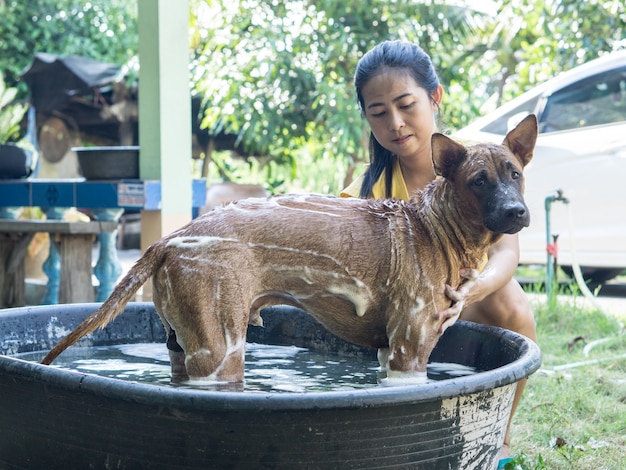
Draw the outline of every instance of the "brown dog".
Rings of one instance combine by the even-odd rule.
[[[515,233],[529,224],[529,214],[523,199],[523,168],[531,159],[537,135],[536,117],[529,116],[507,135],[502,145],[486,144],[465,147],[438,133],[432,137],[433,161],[440,178],[415,195],[411,201],[347,199],[318,195],[289,195],[240,201],[215,209],[152,245],[121,281],[104,304],[51,350],[41,363],[48,364],[80,338],[108,324],[152,275],[154,302],[167,332],[173,378],[227,381],[243,381],[245,350],[247,324],[261,325],[260,309],[269,305],[284,304],[303,308],[334,334],[358,345],[386,349],[388,376],[424,374],[430,353],[444,330],[458,318],[458,311],[452,315],[445,285],[458,286],[462,283],[461,268],[479,268],[490,246],[505,233]]]

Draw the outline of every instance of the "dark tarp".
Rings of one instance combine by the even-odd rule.
[[[37,111],[39,127],[51,115],[62,120],[71,129],[80,131],[83,140],[100,145],[120,145],[120,123],[115,116],[102,117],[102,109],[113,104],[113,86],[120,78],[122,67],[79,56],[62,56],[46,53],[36,53],[30,66],[23,71],[21,77],[29,87],[32,104]],[[207,152],[211,140],[215,150],[233,150],[244,157],[252,154],[245,150],[237,135],[221,133],[211,136],[208,130],[199,128],[205,111],[201,97],[195,96],[192,100],[192,132],[202,151]],[[133,123],[133,145],[138,145],[138,134],[136,118]],[[136,104],[136,91],[127,100]],[[54,141],[55,148],[59,143]],[[52,155],[48,151],[48,159]]]
[[[22,74],[22,78],[29,87],[31,94],[31,101],[34,107],[40,112],[49,112],[64,107],[72,96],[90,93],[94,87],[101,87],[113,83],[120,72],[120,66],[101,62],[79,56],[61,56],[45,53],[36,53],[33,62]]]

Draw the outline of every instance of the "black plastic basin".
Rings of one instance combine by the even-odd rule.
[[[139,146],[101,146],[99,147],[76,147],[71,149],[77,154],[81,174],[88,180],[136,179],[139,178]]]
[[[361,390],[305,393],[204,391],[135,383],[44,366],[9,356],[18,353],[48,349],[96,308],[98,304],[73,304],[11,309],[0,312],[0,468],[105,468],[128,469],[150,468],[257,469],[409,468],[430,469],[495,469],[517,382],[533,373],[541,365],[538,346],[524,337],[502,329],[461,322],[446,330],[430,361],[458,363],[486,370],[474,375],[418,385],[391,387],[380,386]],[[249,340],[277,344],[293,344],[354,355],[356,361],[375,352],[357,348],[329,334],[302,311],[288,307],[277,307],[264,311],[265,328],[250,327]],[[164,341],[164,331],[151,303],[133,303],[115,322],[75,346]]]

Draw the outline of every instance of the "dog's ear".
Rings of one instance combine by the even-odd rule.
[[[450,138],[440,133],[434,133],[431,138],[431,144],[433,164],[436,174],[448,179],[452,179],[455,172],[461,163],[466,157],[467,152],[464,146]]]
[[[518,159],[523,166],[526,166],[532,158],[537,138],[538,130],[537,118],[534,114],[530,114],[525,118],[512,130],[507,134],[502,144],[507,146]]]

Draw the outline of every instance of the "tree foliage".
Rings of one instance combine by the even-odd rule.
[[[24,97],[27,92],[25,85],[20,79],[20,75],[31,62],[36,52],[43,52],[62,55],[74,54],[121,65],[137,54],[137,9],[136,0],[92,0],[88,2],[81,0],[0,0],[0,69],[4,74],[7,84],[11,86],[18,85]]]
[[[20,130],[20,124],[26,112],[26,106],[23,104],[13,102],[17,93],[17,89],[13,87],[7,87],[0,71],[0,145],[15,139],[18,135]]]
[[[191,77],[193,92],[204,98],[206,127],[213,133],[235,133],[248,153],[256,156],[253,167],[263,167],[275,187],[286,178],[312,179],[313,166],[328,168],[337,183],[323,188],[335,192],[366,158],[368,132],[358,110],[351,80],[357,62],[364,52],[383,39],[405,39],[419,43],[431,56],[446,90],[441,115],[442,130],[454,130],[548,78],[612,50],[626,47],[626,8],[623,0],[500,0],[487,2],[432,0],[190,0]],[[30,62],[35,52],[82,55],[122,65],[137,54],[136,0],[28,0],[0,0],[0,68],[10,86],[19,84],[19,75]],[[489,6],[479,11],[475,4]]]
[[[205,123],[211,130],[235,132],[251,151],[258,154],[269,154],[282,163],[297,166],[297,152],[305,143],[316,159],[341,158],[346,164],[348,181],[355,164],[365,160],[368,134],[358,110],[352,86],[352,77],[358,58],[375,44],[386,39],[404,39],[417,42],[431,55],[446,91],[442,112],[443,128],[453,130],[468,124],[471,120],[558,73],[618,47],[623,47],[626,20],[623,1],[543,0],[503,0],[492,3],[493,10],[478,11],[470,7],[475,2],[415,1],[410,0],[353,2],[291,0],[287,2],[251,0],[198,0],[193,3],[195,10],[194,36],[195,74],[198,88],[208,100]]]
[[[478,63],[479,68],[471,71],[470,75],[489,84],[487,91],[491,101],[483,111],[510,100],[532,86],[610,51],[626,47],[626,6],[622,0],[538,0],[531,2],[524,0],[505,0],[500,2],[495,16],[488,21],[487,28],[481,33],[484,55]]]
[[[270,153],[284,163],[296,166],[296,153],[305,143],[322,158],[343,158],[350,165],[365,160],[368,134],[360,115],[352,87],[352,77],[357,62],[363,53],[384,39],[399,38],[419,42],[438,62],[454,53],[456,44],[469,40],[477,31],[476,12],[467,8],[447,5],[440,2],[389,1],[350,2],[293,0],[289,2],[271,2],[255,0],[223,1],[194,2],[195,9],[193,29],[194,67],[197,86],[207,101],[205,125],[214,132],[224,131],[237,133],[249,149],[258,154]],[[439,49],[446,50],[446,54],[434,54]]]

